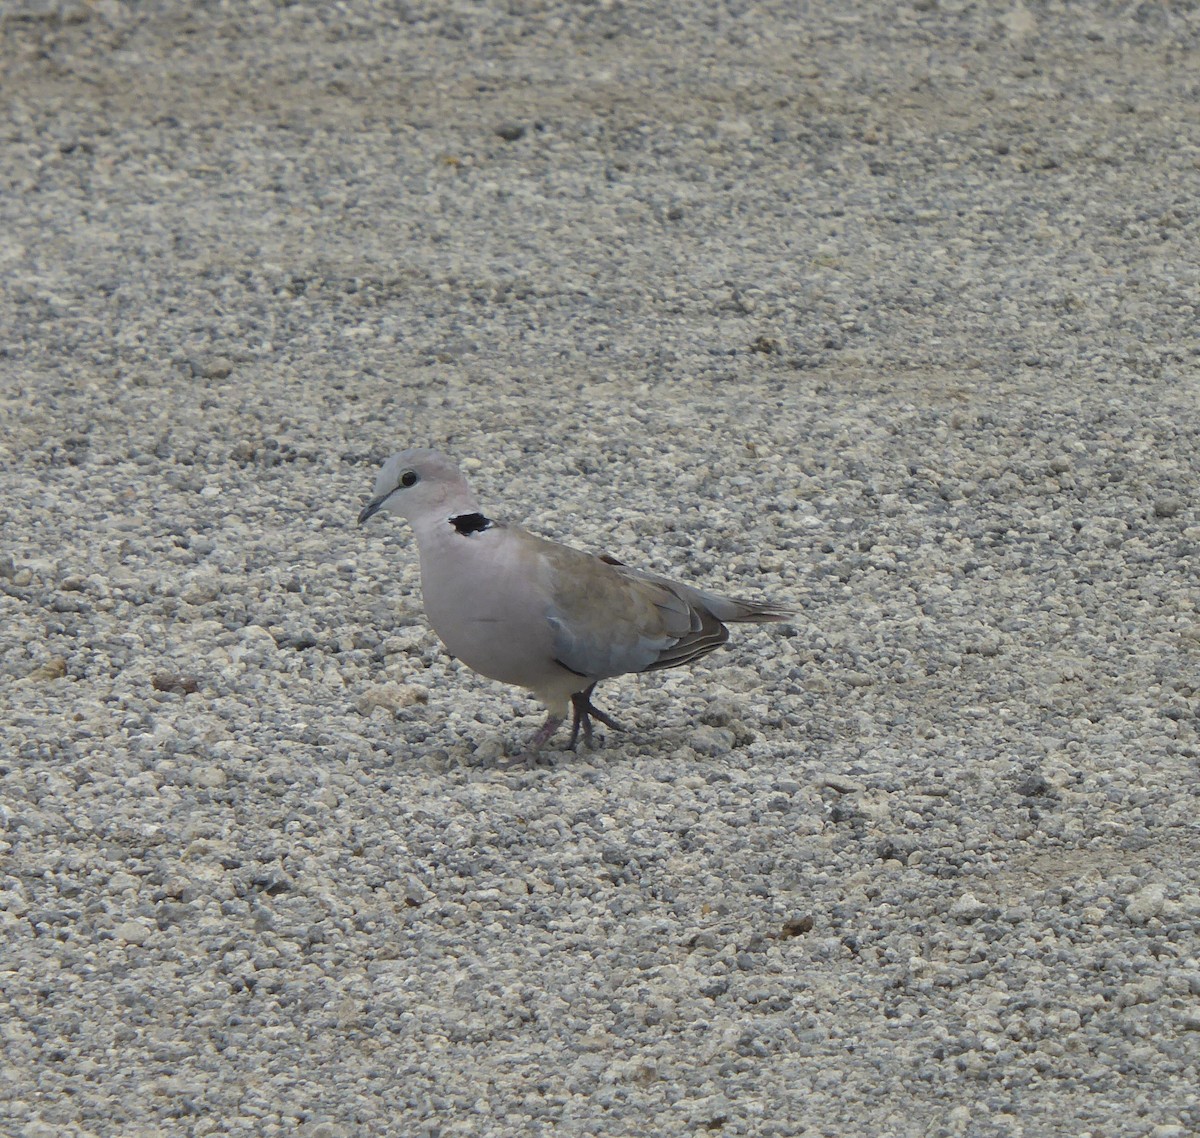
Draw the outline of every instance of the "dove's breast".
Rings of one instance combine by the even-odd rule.
[[[520,532],[494,523],[490,529],[463,536],[447,526],[447,532],[421,544],[422,592],[427,618],[449,652],[476,671],[495,680],[540,691],[561,685],[566,672],[554,661],[553,631],[546,617],[544,594],[538,586],[539,563],[536,554],[525,549],[516,537]]]

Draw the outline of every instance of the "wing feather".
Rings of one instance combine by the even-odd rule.
[[[715,650],[729,639],[725,621],[783,621],[792,611],[778,606],[735,600],[689,586],[603,558],[548,542],[542,551],[550,600],[547,617],[553,631],[555,658],[565,669],[597,680],[629,672],[655,671],[687,664]]]

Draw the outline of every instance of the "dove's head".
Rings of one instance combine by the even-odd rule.
[[[372,499],[361,512],[357,520],[360,525],[379,512],[386,511],[412,522],[472,512],[478,509],[478,503],[459,469],[451,459],[437,451],[429,449],[411,449],[393,455],[384,464],[377,478]]]

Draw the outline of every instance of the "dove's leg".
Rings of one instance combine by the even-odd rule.
[[[564,717],[551,713],[543,725],[530,739],[525,749],[526,756],[531,756],[536,752],[552,737],[564,720]]]
[[[585,743],[590,747],[594,746],[593,738],[592,717],[614,730],[622,731],[626,729],[591,703],[591,695],[597,685],[594,683],[583,691],[574,693],[571,698],[573,713],[572,731],[567,749],[575,749],[581,727]]]
[[[580,697],[581,693],[575,693],[572,697],[573,718],[570,738],[568,742],[568,750],[575,750],[582,725],[585,742],[589,747],[593,747],[593,731],[589,715],[581,704]]]
[[[505,760],[500,764],[502,768],[511,768],[523,765],[531,768],[545,761],[541,750],[564,721],[564,717],[551,713],[544,724],[528,741],[519,754],[512,758]]]

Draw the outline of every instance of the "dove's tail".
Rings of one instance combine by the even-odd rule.
[[[795,615],[797,610],[791,607],[768,602],[753,602],[729,598],[716,593],[690,586],[648,571],[628,567],[611,556],[602,555],[600,560],[618,568],[619,572],[628,577],[651,581],[669,590],[694,608],[705,611],[721,623],[761,623],[785,621]]]
[[[688,592],[696,594],[696,600],[714,616],[724,623],[746,622],[751,623],[782,622],[795,615],[795,609],[770,602],[753,602],[729,598],[701,590],[693,590],[689,588]]]
[[[716,593],[686,585],[650,574],[644,575],[654,577],[694,607],[705,610],[722,623],[762,623],[786,621],[797,613],[794,608],[769,602],[755,602],[726,597]]]

